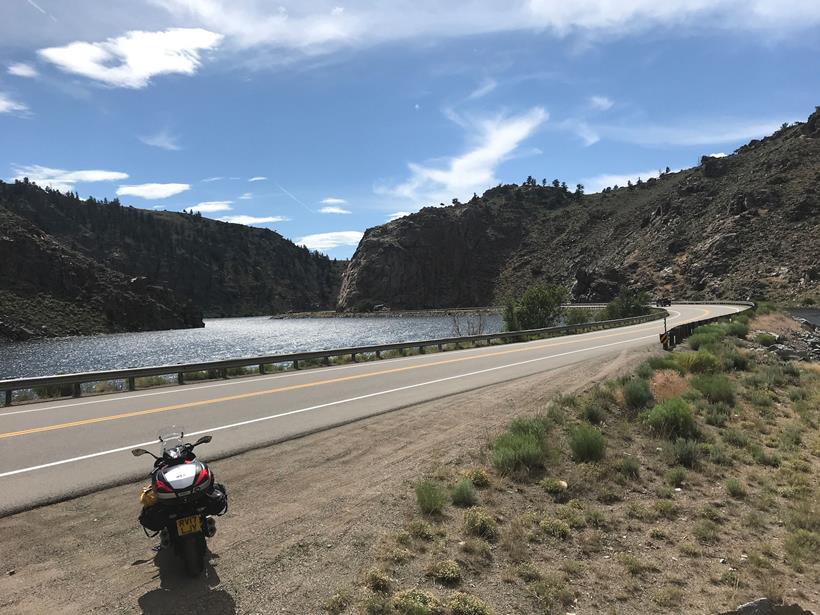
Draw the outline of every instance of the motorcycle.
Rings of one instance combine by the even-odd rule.
[[[161,548],[172,548],[183,561],[188,574],[195,577],[200,575],[204,569],[207,552],[206,538],[214,537],[216,530],[215,516],[224,515],[228,509],[227,493],[224,485],[215,482],[215,476],[206,463],[196,457],[194,450],[197,446],[211,442],[212,437],[208,435],[200,437],[194,444],[183,442],[184,433],[180,430],[160,433],[161,455],[157,456],[145,449],[137,448],[131,451],[134,456],[150,455],[155,459],[150,485],[145,488],[140,498],[143,508],[138,519],[148,537],[160,535]]]

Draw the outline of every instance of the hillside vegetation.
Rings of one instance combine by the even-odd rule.
[[[397,309],[495,305],[535,284],[571,286],[575,300],[610,300],[622,285],[681,298],[761,298],[802,301],[820,300],[820,133],[819,110],[804,123],[784,127],[765,139],[752,141],[726,158],[704,157],[700,165],[628,186],[588,195],[566,189],[557,182],[528,180],[522,185],[500,185],[460,205],[424,208],[419,212],[367,230],[343,278],[338,307],[345,310],[366,310],[381,302]]]

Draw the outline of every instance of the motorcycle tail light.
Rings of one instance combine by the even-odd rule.
[[[169,493],[173,491],[171,487],[161,479],[157,478],[156,481],[156,486],[157,490],[162,492]]]

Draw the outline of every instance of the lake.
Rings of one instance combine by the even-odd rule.
[[[43,339],[24,342],[0,343],[0,379],[160,365],[300,352],[441,338],[456,335],[452,316],[381,316],[379,317],[279,319],[263,317],[206,319],[204,328]],[[502,320],[500,314],[483,315],[483,333],[501,332]],[[467,335],[468,320],[476,326],[478,316],[459,316],[460,335]]]

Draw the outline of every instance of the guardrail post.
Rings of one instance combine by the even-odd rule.
[[[419,348],[419,354],[425,354],[425,347],[420,345]]]
[[[77,398],[81,397],[82,393],[81,388],[81,383],[74,383],[73,386],[73,397]]]
[[[177,381],[178,385],[184,385],[185,383],[184,372],[178,372],[177,375]]]
[[[260,375],[264,375],[265,373],[265,365],[261,363],[260,363],[258,367],[258,370]]]
[[[380,350],[376,350],[375,353],[375,355],[377,359],[381,359],[381,352]]]
[[[292,365],[293,365],[293,369],[298,370],[300,369],[298,360],[293,360]]]
[[[439,352],[443,352],[443,344],[439,343],[437,346]]]
[[[356,357],[356,353],[354,352],[355,353],[351,353],[351,358],[352,362],[356,363],[357,361]]]
[[[13,391],[9,389],[8,389],[6,390],[5,391],[5,396],[4,405],[8,407],[12,405],[12,395]]]
[[[133,392],[136,388],[135,383],[135,377],[130,377],[127,379],[128,385],[128,390]]]
[[[227,368],[223,368],[225,369],[221,369],[219,373],[221,378],[224,379],[228,379],[228,372]]]

